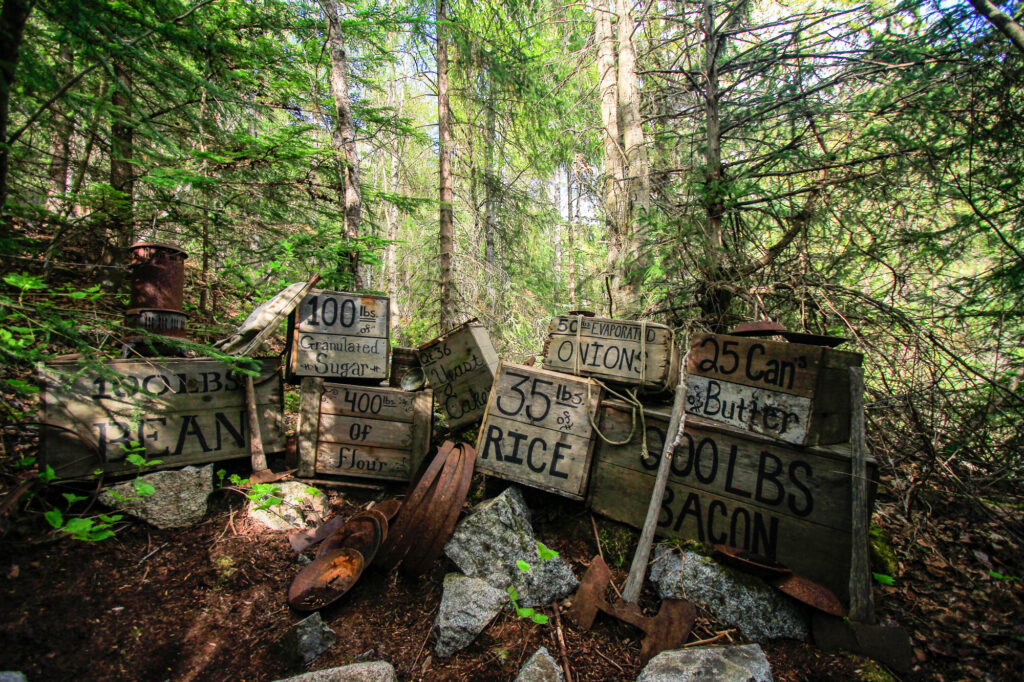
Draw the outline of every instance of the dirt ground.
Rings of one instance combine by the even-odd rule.
[[[112,538],[92,545],[48,533],[40,515],[29,508],[15,516],[11,529],[0,542],[0,670],[21,670],[32,680],[275,680],[296,673],[272,655],[270,644],[302,616],[285,604],[287,588],[300,567],[285,535],[256,527],[246,519],[244,496],[216,491],[204,522],[185,530],[161,531],[136,521]],[[825,653],[808,644],[783,639],[764,646],[776,680],[1019,680],[1024,665],[1024,589],[1010,567],[1021,564],[996,523],[962,514],[912,527],[882,502],[877,517],[891,536],[901,568],[894,587],[875,586],[879,614],[910,631],[915,647],[915,670],[900,679],[867,659],[844,653]],[[389,660],[403,680],[511,680],[525,660],[542,644],[569,667],[575,680],[634,680],[639,672],[640,631],[600,615],[592,631],[582,631],[561,617],[562,647],[553,609],[545,609],[551,622],[539,626],[504,611],[471,646],[446,659],[434,656],[431,629],[440,600],[443,576],[454,567],[444,557],[420,580],[370,569],[348,594],[321,612],[339,642],[314,662],[312,670],[371,660]],[[562,554],[580,577],[597,549],[591,517],[583,505],[529,489],[526,493],[538,539]],[[623,527],[598,519],[603,549],[619,585],[623,583],[637,535]],[[401,489],[373,490],[330,489],[333,512],[347,516],[376,498],[403,493]],[[743,641],[732,630],[701,612],[690,641],[713,639],[713,645]],[[493,480],[476,497],[501,491]],[[648,586],[641,605],[657,606]]]

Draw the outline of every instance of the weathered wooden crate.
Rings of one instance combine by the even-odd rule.
[[[54,362],[39,370],[42,383],[42,461],[62,477],[88,476],[99,468],[110,474],[135,470],[123,460],[133,441],[143,446],[145,458],[162,460],[164,468],[250,455],[244,380],[221,361],[210,359],[154,359],[150,360],[114,360],[104,363],[107,372],[93,371],[76,362]],[[257,409],[264,448],[268,451],[284,450],[283,392],[279,358],[259,359],[260,373],[254,380]]]
[[[819,346],[722,335],[701,334],[692,338],[687,370],[686,408],[689,413],[799,445],[823,445],[847,442],[850,437],[850,396],[849,367],[861,365],[861,354]]]
[[[658,534],[713,544],[725,544],[766,556],[827,587],[847,602],[851,551],[851,468],[849,447],[798,448],[688,414],[683,439],[676,450],[657,528]],[[638,528],[643,527],[671,412],[669,408],[646,408],[645,419],[649,451],[655,455],[645,462],[641,456],[639,421],[630,443],[617,446],[598,439],[588,503],[594,511]],[[622,441],[630,435],[632,409],[626,403],[612,400],[602,402],[599,426],[607,440]],[[869,477],[874,478],[875,464],[869,461]]]
[[[474,321],[469,321],[445,334],[417,348],[419,361],[429,386],[433,388],[438,407],[445,416],[450,428],[454,431],[480,420],[483,415],[499,361],[486,328]]]
[[[593,430],[590,415],[595,413],[603,390],[589,379],[501,361],[492,387],[477,443],[477,471],[490,474],[579,500],[584,499],[588,482],[593,444]]]
[[[670,327],[652,322],[617,320],[604,318],[562,315],[552,319],[543,351],[545,369],[592,377],[626,386],[636,386],[649,391],[668,391],[678,383],[679,353]]]
[[[299,475],[308,477],[320,473],[389,480],[409,481],[416,472],[429,446],[431,435],[432,409],[432,391],[426,390],[413,392],[392,388],[326,383],[321,379],[307,378],[302,380],[298,429]]]
[[[289,318],[287,365],[289,382],[298,377],[317,377],[332,380],[368,381],[387,379],[389,371],[390,345],[390,329],[389,299],[386,297],[312,289]]]

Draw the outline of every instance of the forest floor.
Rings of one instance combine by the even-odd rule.
[[[272,656],[269,645],[302,616],[285,605],[286,590],[299,568],[286,536],[249,523],[243,496],[218,491],[203,522],[185,530],[161,531],[136,522],[109,539],[93,545],[46,533],[40,514],[20,514],[0,544],[0,669],[23,671],[31,680],[273,680],[295,674]],[[879,619],[899,624],[911,634],[915,651],[914,671],[898,678],[868,659],[844,653],[826,653],[808,644],[783,639],[764,646],[776,680],[1015,680],[1024,677],[1024,590],[1021,558],[1000,522],[948,503],[927,518],[904,521],[892,503],[879,503],[875,519],[892,539],[899,568],[894,587],[875,586]],[[337,634],[339,642],[313,663],[315,670],[365,660],[390,660],[402,680],[510,680],[538,646],[545,646],[558,659],[563,651],[576,680],[633,680],[639,672],[639,631],[601,615],[592,631],[583,631],[562,618],[565,647],[559,646],[554,617],[545,626],[518,619],[507,609],[469,647],[446,659],[434,656],[431,629],[441,597],[443,576],[452,567],[444,556],[429,573],[417,580],[370,569],[344,598],[320,612]],[[560,552],[580,577],[597,549],[590,515],[583,505],[527,489],[537,539]],[[623,583],[637,536],[633,531],[600,519],[603,551],[619,584]],[[333,513],[347,515],[386,493],[330,489]],[[717,637],[715,645],[743,640],[702,610],[690,642]],[[655,606],[648,586],[641,605]]]

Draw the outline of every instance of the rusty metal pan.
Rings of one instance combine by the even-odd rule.
[[[455,447],[459,455],[454,462],[451,453],[445,467],[452,467],[454,476],[451,483],[447,486],[442,487],[431,508],[426,520],[428,527],[422,536],[422,540],[415,548],[411,548],[403,565],[405,572],[416,575],[426,572],[436,561],[453,531],[468,493],[476,460],[476,451],[467,443],[461,443]]]
[[[789,568],[766,557],[723,544],[718,544],[713,547],[714,555],[724,564],[728,565],[764,579],[769,580],[793,574]]]
[[[301,552],[325,539],[343,526],[346,520],[341,517],[334,517],[314,530],[308,530],[300,531],[290,534],[288,539],[294,551]]]
[[[841,337],[811,334],[800,332],[787,331],[779,333],[782,337],[793,343],[831,347],[836,347],[848,341],[848,339]]]
[[[809,579],[795,574],[791,574],[773,581],[773,585],[782,592],[802,603],[829,614],[841,617],[845,617],[848,613],[836,595],[827,588]]]
[[[300,611],[315,611],[335,601],[347,592],[355,583],[362,573],[366,563],[362,555],[356,549],[345,548],[335,550],[315,560],[301,570],[290,585],[288,593],[288,604],[293,608]]]
[[[445,462],[450,449],[444,447],[450,444],[445,443],[431,461],[429,465],[402,504],[392,522],[388,537],[379,552],[375,560],[376,564],[385,570],[391,570],[404,556],[406,548],[405,541],[413,511],[433,488]]]
[[[759,320],[759,321],[744,323],[737,326],[732,330],[727,333],[730,335],[744,337],[753,337],[779,335],[787,331],[784,326],[776,322],[769,320]]]
[[[402,505],[401,501],[395,498],[390,498],[376,503],[370,508],[381,512],[389,522],[392,521],[398,512]]]
[[[318,559],[337,549],[350,548],[359,551],[367,565],[372,562],[383,541],[387,534],[387,518],[379,511],[370,510],[355,514],[345,522],[346,523],[322,542],[317,553]]]

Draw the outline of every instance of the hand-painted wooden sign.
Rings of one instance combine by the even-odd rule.
[[[501,361],[488,401],[486,414],[478,438],[477,470],[582,501],[588,483],[593,441],[593,429],[589,415],[594,414],[600,399],[601,389],[592,380]]]
[[[473,320],[417,348],[419,361],[429,386],[433,388],[437,404],[453,431],[467,426],[481,419],[484,413],[498,363],[498,358],[485,328]]]
[[[156,359],[152,360],[112,360],[99,373],[74,362],[53,363],[42,368],[42,459],[61,477],[87,476],[99,468],[110,474],[136,470],[124,461],[127,451],[140,447],[145,458],[162,460],[164,468],[249,456],[249,435],[243,378],[222,362],[210,359]],[[279,358],[261,359],[259,375],[254,378],[257,410],[263,444],[267,451],[284,450],[282,383]]]
[[[299,454],[299,476],[309,476],[320,473],[379,479],[407,481],[411,479],[427,451],[431,437],[432,397],[430,390],[412,392],[391,388],[325,383],[322,379],[307,378],[302,381],[298,432]]]
[[[580,316],[563,316],[554,317],[549,326],[549,333],[544,348],[543,368],[577,375],[594,377],[605,381],[657,390],[668,390],[673,388],[678,379],[679,353],[674,343],[671,329],[661,324]]]
[[[682,441],[675,451],[657,530],[659,534],[713,544],[725,544],[776,560],[798,573],[825,585],[847,601],[851,549],[850,457],[848,447],[799,448],[689,415]],[[641,459],[639,426],[626,445],[613,445],[601,440],[596,447],[589,503],[595,511],[639,528],[644,522],[658,464],[657,458]],[[616,400],[602,403],[599,426],[608,441],[623,441],[631,434],[631,406]],[[661,452],[670,415],[668,409],[645,409],[645,419],[649,452]]]
[[[288,378],[313,376],[327,379],[366,380],[379,380],[388,378],[390,349],[389,330],[389,299],[385,297],[312,289],[291,316],[288,340]]]
[[[686,407],[689,413],[799,445],[814,445],[847,442],[850,435],[849,367],[861,365],[862,355],[824,347],[724,335],[703,334],[693,337],[688,361]]]

